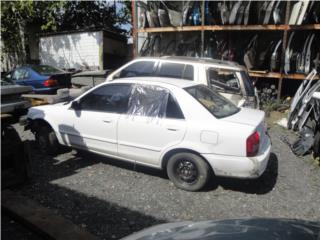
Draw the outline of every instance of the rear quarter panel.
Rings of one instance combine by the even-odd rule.
[[[202,153],[211,153],[223,155],[246,156],[246,138],[254,131],[255,127],[248,125],[230,122],[226,122],[216,118],[196,100],[188,93],[184,90],[180,89],[180,91],[176,91],[175,96],[185,117],[187,125],[187,131],[184,140],[177,147],[190,149]],[[204,140],[211,137],[210,141]]]

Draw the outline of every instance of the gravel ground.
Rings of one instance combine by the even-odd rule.
[[[6,215],[3,214],[1,217],[1,239],[6,240],[41,240],[42,238],[37,235],[29,230],[29,229],[17,222],[10,217]]]
[[[31,182],[15,190],[54,210],[61,215],[103,239],[118,239],[139,230],[156,224],[175,221],[235,218],[258,217],[295,218],[320,221],[320,167],[314,164],[310,155],[303,158],[299,158],[292,154],[287,145],[282,142],[279,137],[286,134],[292,140],[292,134],[278,126],[272,126],[269,132],[271,136],[273,145],[272,152],[268,169],[262,177],[256,180],[245,180],[218,178],[203,191],[194,193],[180,190],[174,187],[163,172],[153,169],[130,164],[92,154],[78,154],[74,151],[60,155],[54,158],[39,154],[36,148],[32,144],[31,161],[32,177]],[[31,139],[30,133],[26,132],[23,137]]]

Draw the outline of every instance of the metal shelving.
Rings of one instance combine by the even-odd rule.
[[[295,26],[289,25],[213,25],[193,26],[171,27],[144,28],[137,29],[136,32],[141,33],[158,33],[167,32],[202,31],[268,31],[301,30],[320,30],[320,24],[308,24],[306,25]]]
[[[282,40],[282,47],[281,62],[284,63],[284,58],[285,50],[287,46],[288,34],[291,31],[296,31],[313,30],[315,31],[320,30],[320,24],[291,25],[287,24],[289,20],[291,5],[291,1],[286,1],[285,17],[284,24],[278,25],[233,25],[204,25],[204,16],[202,13],[202,24],[198,26],[165,27],[147,28],[137,28],[137,6],[134,0],[132,4],[133,28],[133,45],[134,56],[137,56],[138,48],[137,42],[138,34],[159,33],[182,32],[201,32],[201,52],[203,55],[204,45],[204,33],[211,31],[264,31],[268,32],[273,31],[280,31],[283,33]],[[282,97],[281,96],[281,92],[283,79],[301,80],[305,79],[306,75],[297,73],[289,74],[285,74],[283,71],[283,64],[281,64],[279,72],[250,71],[249,72],[249,76],[257,78],[270,78],[278,80],[278,98]],[[201,0],[201,12],[204,12],[204,6],[205,1]]]

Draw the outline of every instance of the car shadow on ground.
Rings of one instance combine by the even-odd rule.
[[[55,180],[62,179],[77,173],[82,169],[100,163],[109,164],[114,166],[133,170],[132,164],[110,159],[96,154],[88,153],[79,153],[75,152],[70,154],[71,149],[65,148],[61,151],[61,154],[55,157],[40,153],[34,141],[30,141],[31,152],[29,155],[32,167],[30,180],[19,186],[12,188],[15,191],[20,191],[24,196],[24,191],[28,192],[27,196],[38,202],[43,206],[50,208],[57,214],[62,216],[70,220],[78,226],[88,231],[102,239],[119,239],[138,231],[158,224],[165,223],[165,221],[146,214],[142,211],[135,211],[133,206],[129,208],[121,206],[121,202],[115,203],[100,199],[98,197],[75,190],[55,183]],[[8,233],[5,237],[9,240],[11,235]],[[102,194],[109,194],[106,190]],[[69,154],[64,156],[64,152]]]
[[[241,179],[231,178],[217,177],[215,182],[213,184],[209,184],[208,190],[213,190],[220,186],[224,189],[228,190],[237,191],[250,194],[260,194],[258,195],[266,194],[271,191],[272,191],[275,186],[277,182],[278,174],[278,159],[275,153],[271,153],[267,167],[265,171],[259,178],[255,179]]]
[[[204,192],[216,190],[220,186],[227,190],[237,191],[250,194],[266,194],[271,191],[275,186],[277,181],[278,173],[278,159],[275,153],[271,153],[267,167],[265,171],[259,178],[255,179],[240,179],[234,178],[216,177],[210,181],[208,185],[201,191]],[[93,158],[97,161],[102,163],[111,165],[116,167],[123,168],[130,171],[134,171],[155,177],[158,177],[170,181],[165,171],[145,166],[140,165],[136,165],[132,163],[124,161],[120,161],[116,159],[108,158],[92,153],[86,152],[82,152],[77,154],[77,155],[87,159]]]
[[[148,167],[138,165],[134,168],[134,164],[109,158],[91,153],[85,153],[80,151],[58,156],[60,159],[66,157],[62,161],[54,157],[40,153],[36,148],[35,143],[31,142],[33,150],[31,154],[33,169],[31,181],[20,187],[16,190],[27,191],[28,196],[39,202],[44,206],[51,208],[56,209],[57,214],[64,216],[79,226],[85,228],[90,232],[103,239],[118,239],[148,227],[166,222],[165,220],[156,218],[146,214],[142,211],[135,211],[133,205],[131,209],[118,205],[120,204],[99,199],[95,196],[83,193],[54,183],[54,180],[61,179],[79,172],[82,168],[101,163],[161,178],[169,182],[165,172]],[[216,184],[211,184],[205,191],[213,191],[219,186],[227,190],[238,191],[246,193],[265,194],[272,190],[276,183],[278,172],[278,160],[275,154],[271,154],[269,164],[265,173],[259,179],[253,180],[243,180],[237,179],[217,178]],[[105,192],[99,194],[108,194],[107,190]]]

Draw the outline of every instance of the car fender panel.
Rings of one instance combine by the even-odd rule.
[[[218,133],[211,131],[209,131],[205,130],[201,132],[200,137],[200,141],[204,143],[212,144],[216,145],[218,142]]]

